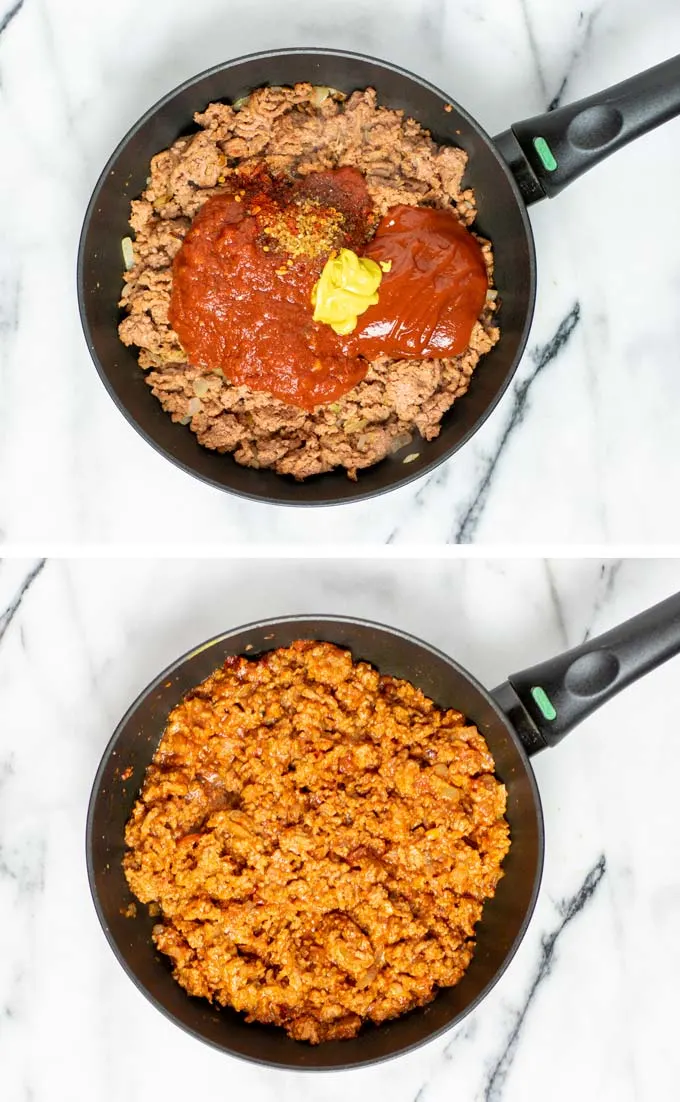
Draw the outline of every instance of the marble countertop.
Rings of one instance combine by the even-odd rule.
[[[101,168],[118,139],[148,106],[179,82],[232,55],[286,45],[321,45],[371,52],[423,74],[466,106],[492,135],[558,101],[574,100],[664,59],[680,44],[680,7],[672,0],[566,0],[558,5],[537,0],[345,0],[340,4],[271,0],[125,0],[103,5],[86,0],[0,0],[0,133],[6,170],[0,176],[0,537],[8,542],[191,543],[197,537],[227,543],[301,542],[305,544],[451,542],[671,542],[680,540],[680,511],[668,508],[667,487],[680,482],[680,261],[674,244],[679,238],[680,120],[672,122],[611,158],[556,199],[531,209],[540,269],[537,310],[527,352],[510,391],[471,444],[430,477],[374,501],[338,508],[299,511],[244,502],[199,484],[156,455],[123,420],[97,379],[80,330],[74,289],[75,251],[85,206]],[[572,318],[569,339],[554,356],[546,357],[562,324]],[[191,518],[191,532],[168,523],[169,511]]]
[[[411,1054],[366,1070],[310,1076],[258,1068],[209,1049],[162,1018],[133,986],[114,958],[100,929],[88,893],[84,851],[85,809],[97,764],[115,724],[138,692],[174,657],[210,635],[264,615],[334,613],[372,618],[403,628],[444,649],[491,687],[513,671],[577,643],[680,588],[678,561],[434,561],[426,565],[395,556],[388,562],[213,561],[4,561],[0,566],[0,1040],[0,1097],[6,1102],[132,1102],[243,1098],[258,1102],[338,1102],[388,1097],[392,1102],[573,1102],[665,1102],[677,1096],[680,1060],[677,1038],[677,989],[680,972],[680,822],[676,814],[680,743],[677,736],[680,658],[634,685],[582,725],[559,747],[533,759],[546,815],[546,866],[537,909],[518,954],[492,993],[456,1030]]]

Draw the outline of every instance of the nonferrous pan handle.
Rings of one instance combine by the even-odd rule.
[[[607,632],[577,647],[526,670],[510,675],[507,682],[494,692],[495,698],[511,720],[529,753],[555,745],[593,711],[630,684],[680,652],[680,592]]]
[[[527,204],[545,197],[553,197],[583,173],[631,141],[680,114],[680,54],[660,64],[597,94],[530,119],[516,123],[494,140],[513,172]]]

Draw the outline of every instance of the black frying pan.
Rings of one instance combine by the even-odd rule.
[[[525,205],[556,194],[579,175],[628,142],[680,113],[680,57],[675,57],[604,92],[518,124],[492,140],[472,117],[441,91],[407,71],[381,61],[342,51],[302,49],[257,54],[222,64],[184,83],[151,108],[135,125],[113,153],[96,186],[85,217],[78,256],[78,293],[81,317],[89,349],[105,387],[126,417],[147,441],[179,467],[218,488],[261,501],[293,505],[326,505],[368,498],[428,473],[462,446],[484,422],[507,388],[522,355],[533,315],[535,292],[535,247]],[[122,270],[121,239],[128,235],[129,201],[144,189],[151,156],[194,129],[192,115],[213,100],[235,100],[260,85],[286,85],[305,80],[347,92],[374,85],[382,104],[401,109],[428,128],[437,142],[459,145],[470,154],[466,182],[475,189],[478,207],[477,229],[494,242],[495,280],[501,299],[501,339],[474,374],[469,391],[445,416],[438,439],[421,445],[419,459],[403,465],[412,444],[359,475],[358,483],[350,481],[342,469],[298,482],[273,472],[239,467],[231,457],[204,450],[188,428],[173,423],[147,387],[134,348],[125,348],[117,337]]]
[[[297,617],[266,621],[238,628],[203,644],[172,664],[141,694],[122,719],[105,752],[93,785],[87,824],[87,861],[91,890],[99,918],[112,949],[131,978],[156,1007],[191,1034],[231,1054],[276,1067],[313,1070],[356,1067],[400,1054],[454,1026],[487,994],[510,962],[525,932],[535,904],[542,871],[544,842],[541,804],[528,756],[561,740],[581,719],[630,683],[680,651],[680,593],[603,635],[529,670],[513,675],[493,693],[488,691],[450,657],[405,633],[369,622],[331,617]],[[431,1005],[379,1026],[365,1027],[355,1039],[312,1046],[289,1039],[281,1029],[248,1023],[232,1009],[213,1009],[207,1001],[189,997],[172,977],[168,960],[156,953],[150,937],[154,921],[140,905],[134,918],[123,916],[132,899],[123,873],[124,827],[171,710],[185,694],[229,657],[243,653],[253,656],[301,638],[331,641],[351,649],[355,658],[368,660],[382,672],[409,680],[441,706],[458,708],[479,727],[494,756],[498,775],[507,788],[512,844],[495,898],[486,904],[477,934],[477,947],[471,966],[458,986],[441,991]]]

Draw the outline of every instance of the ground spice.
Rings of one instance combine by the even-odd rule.
[[[287,207],[260,214],[260,208],[251,207],[249,212],[257,216],[262,226],[262,232],[274,241],[280,249],[293,258],[306,257],[327,256],[345,229],[345,216],[333,207],[325,207],[317,200],[306,197],[295,201]]]

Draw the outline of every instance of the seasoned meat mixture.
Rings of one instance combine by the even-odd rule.
[[[429,441],[439,434],[442,414],[466,391],[480,356],[489,351],[500,336],[493,322],[496,300],[492,289],[464,353],[449,359],[390,359],[381,355],[372,360],[362,381],[338,400],[309,411],[283,402],[266,393],[231,384],[220,371],[207,374],[190,364],[168,319],[172,280],[172,263],[198,210],[208,198],[221,193],[237,175],[260,166],[273,173],[296,178],[345,165],[360,169],[378,215],[400,204],[435,206],[452,211],[469,227],[475,219],[474,193],[461,185],[468,155],[459,148],[436,145],[426,130],[401,112],[378,106],[373,88],[346,97],[305,83],[291,88],[264,88],[253,92],[246,102],[236,106],[214,103],[194,118],[200,129],[153,158],[147,187],[141,198],[132,202],[131,224],[136,236],[120,304],[127,313],[119,328],[123,343],[140,347],[139,363],[153,392],[173,419],[189,426],[204,447],[233,454],[238,463],[257,468],[271,468],[299,479],[343,466],[351,477],[390,454],[407,461],[422,449],[417,436]],[[480,239],[491,283],[493,264],[491,244]]]
[[[153,934],[156,947],[171,958],[176,979],[189,993],[245,1013],[247,1020],[282,1026],[292,1038],[313,1043],[355,1036],[364,1021],[379,1023],[429,1002],[440,988],[457,984],[470,962],[484,901],[493,896],[509,846],[505,787],[494,777],[494,761],[482,736],[455,710],[443,711],[408,682],[383,675],[333,644],[300,641],[254,660],[233,657],[174,708],[126,829],[125,871],[131,890],[140,901],[161,909]]]

